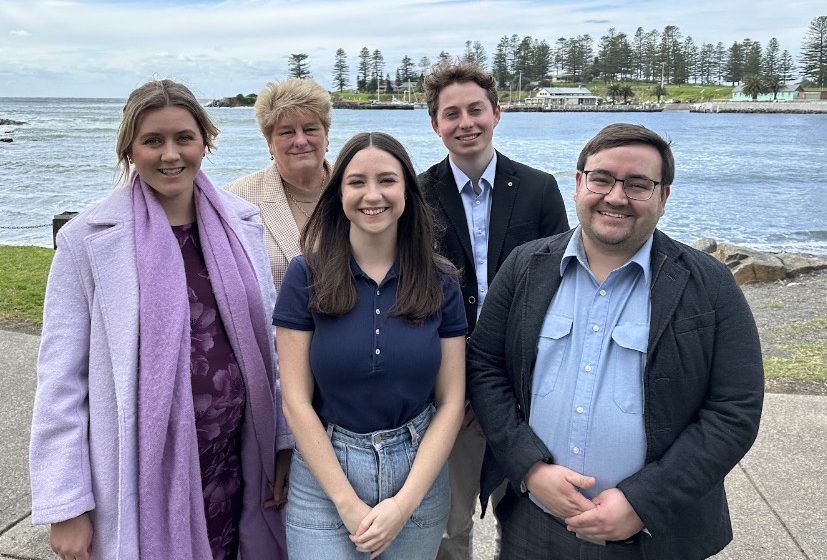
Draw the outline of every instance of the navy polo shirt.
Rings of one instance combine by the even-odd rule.
[[[392,315],[391,310],[395,304],[399,272],[397,261],[379,285],[361,270],[355,261],[351,258],[351,271],[356,289],[356,306],[341,317],[309,312],[308,304],[313,292],[308,265],[303,255],[292,259],[287,269],[273,315],[273,325],[294,330],[313,331],[310,349],[310,364],[314,381],[313,407],[324,424],[333,423],[353,432],[366,433],[399,427],[418,415],[433,398],[436,377],[441,363],[440,338],[464,336],[468,330],[460,288],[455,279],[445,276],[442,283],[443,305],[438,313],[417,324],[411,324],[401,317]]]

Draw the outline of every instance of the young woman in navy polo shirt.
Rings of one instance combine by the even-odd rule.
[[[343,146],[329,181],[301,238],[304,255],[294,258],[288,267],[274,314],[277,335],[285,415],[298,443],[291,465],[287,513],[288,554],[294,558],[372,558],[415,559],[434,558],[447,520],[450,500],[446,462],[464,413],[464,358],[466,323],[459,287],[451,265],[433,252],[432,217],[416,182],[413,166],[403,146],[388,134],[374,133],[357,134]]]

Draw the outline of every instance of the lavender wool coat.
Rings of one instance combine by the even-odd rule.
[[[94,527],[93,559],[138,559],[137,395],[139,335],[138,290],[132,205],[129,188],[121,187],[96,206],[79,215],[61,229],[47,287],[30,450],[33,524],[46,524],[66,520],[89,511]],[[244,558],[275,558],[276,540],[284,546],[282,513],[260,507],[269,494],[267,483],[272,482],[276,449],[292,447],[293,439],[281,413],[281,393],[277,378],[274,384],[276,411],[250,411],[248,400],[247,414],[269,414],[276,423],[277,442],[259,452],[251,422],[245,422],[242,440],[242,461],[262,461],[262,480],[244,480],[244,509],[241,522],[242,554]],[[275,296],[257,208],[232,194],[220,191],[228,214],[237,218],[232,225],[247,250],[260,285],[267,318],[272,312]],[[275,363],[275,350],[272,344],[269,358]]]

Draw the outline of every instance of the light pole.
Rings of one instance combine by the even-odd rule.
[[[665,92],[664,83],[664,76],[665,62],[662,62],[661,80],[659,93],[658,96],[658,103],[662,103],[661,96],[662,98],[662,93]]]
[[[521,86],[522,72],[520,69],[519,73],[518,92],[519,100],[517,101],[521,101],[521,90],[522,92]]]

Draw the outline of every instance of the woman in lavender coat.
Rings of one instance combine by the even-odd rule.
[[[215,189],[200,169],[201,159],[213,146],[218,130],[188,88],[166,80],[150,82],[133,91],[126,103],[116,149],[127,180],[101,203],[76,217],[61,230],[47,288],[30,451],[33,523],[51,525],[51,545],[64,559],[207,558],[285,558],[283,519],[277,507],[284,502],[286,469],[293,440],[283,419],[272,333],[268,319],[275,297],[257,209],[231,194]]]

